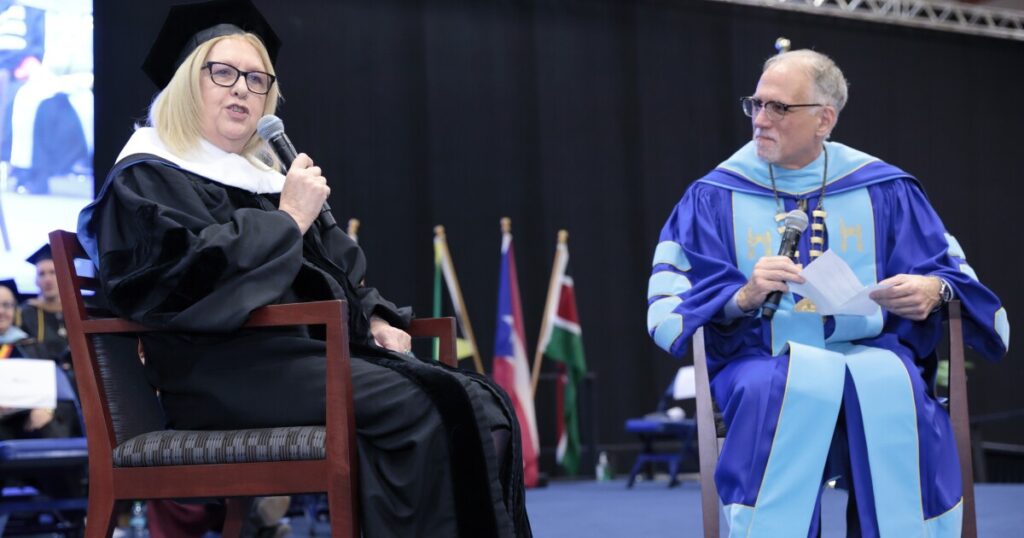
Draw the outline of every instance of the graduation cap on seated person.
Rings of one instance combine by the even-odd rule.
[[[267,50],[273,63],[282,43],[267,21],[250,0],[214,0],[205,2],[172,6],[154,43],[141,68],[161,90],[169,83],[177,69],[189,54],[204,42],[216,37],[245,33],[251,33],[259,36]]]
[[[51,246],[50,246],[49,242],[45,243],[37,250],[26,259],[27,262],[36,265],[42,261],[53,259]]]
[[[9,289],[14,296],[15,302],[19,304],[30,298],[35,297],[32,295],[25,295],[20,293],[17,286],[15,279],[2,279],[0,282],[0,287],[5,287]]]

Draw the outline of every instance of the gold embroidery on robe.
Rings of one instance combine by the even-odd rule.
[[[839,228],[840,226],[841,244],[841,251],[846,252],[848,248],[848,240],[851,236],[856,239],[856,247],[858,252],[864,252],[864,247],[862,233],[862,225],[858,224],[854,226],[847,227],[844,219],[840,216]]]
[[[752,228],[748,228],[748,236],[747,240],[748,252],[748,259],[755,259],[756,255],[755,248],[758,244],[762,245],[764,252],[764,256],[771,256],[771,238],[770,231],[766,231],[762,234],[756,235],[753,232]]]

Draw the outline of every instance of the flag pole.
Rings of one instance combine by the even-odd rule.
[[[484,370],[476,340],[471,325],[453,262],[451,258],[447,243],[444,227],[443,225],[438,225],[434,227],[435,235],[440,241],[441,256],[443,256],[443,267],[446,263],[451,273],[453,293],[461,319],[457,321],[462,324],[467,338],[472,346],[474,367],[478,373],[483,374]]]
[[[559,269],[564,249],[559,247],[566,245],[568,236],[567,230],[563,229],[558,231],[556,250],[552,268],[541,326],[541,332],[538,337],[532,373],[532,393],[536,394],[543,357],[543,346],[547,343],[543,341],[544,333],[550,319],[557,312],[551,312],[553,305],[557,305],[557,298],[560,291],[561,277]]]
[[[360,224],[359,219],[354,218],[350,218],[348,222],[347,229],[347,235],[351,238],[358,243],[358,231]]]

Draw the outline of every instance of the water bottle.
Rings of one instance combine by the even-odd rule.
[[[133,538],[148,538],[149,534],[147,525],[146,512],[146,505],[141,501],[134,501],[131,510],[131,516],[129,521],[130,535]]]
[[[599,453],[598,461],[595,467],[595,475],[597,481],[607,481],[611,480],[612,476],[611,468],[609,462],[607,452],[603,451]]]

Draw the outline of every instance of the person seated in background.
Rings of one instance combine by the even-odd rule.
[[[962,483],[950,418],[932,390],[938,363],[935,349],[943,333],[943,305],[955,297],[963,303],[965,343],[993,360],[1006,354],[1009,343],[1008,315],[997,297],[977,279],[962,250],[927,200],[918,181],[902,170],[847,146],[828,140],[849,95],[846,79],[830,57],[804,49],[773,56],[765,64],[754,94],[741,100],[743,112],[752,120],[753,140],[687,190],[661,231],[648,290],[648,329],[656,344],[679,358],[687,352],[689,338],[703,325],[712,394],[729,429],[714,476],[733,536],[816,536],[820,526],[818,505],[823,482],[841,473],[851,486],[849,533],[868,536],[960,536],[962,514]],[[787,283],[804,283],[801,268],[829,252],[847,263],[862,285],[882,284],[870,296],[879,306],[869,315],[826,315],[809,299],[792,294]],[[782,219],[794,211],[811,225],[800,239],[794,260],[779,253]],[[767,299],[774,291],[782,294],[774,310]],[[771,308],[775,317],[761,315]]]
[[[34,340],[38,347],[38,358],[48,358],[56,361],[67,372],[71,367],[68,351],[67,335],[51,249],[48,242],[25,260],[36,267],[36,284],[39,289],[38,296],[27,300],[21,307],[19,325]]]
[[[18,316],[18,291],[14,280],[0,281],[0,359],[23,357],[19,345],[30,341],[29,335],[14,323]]]
[[[57,408],[45,408],[14,410],[0,408],[0,440],[31,438],[47,438],[66,437],[78,434],[78,426],[73,403],[64,408],[65,402],[60,402]],[[28,334],[13,324],[17,303],[17,289],[13,280],[0,281],[0,360],[12,358],[40,358],[35,353],[39,348]]]
[[[27,409],[15,409],[0,407],[0,441],[24,439],[64,438],[82,435],[75,402],[62,400],[57,402],[56,408],[46,407]],[[38,358],[36,352],[39,348],[25,332],[13,324],[18,294],[13,280],[0,281],[0,360]],[[11,485],[29,485],[53,497],[72,497],[84,494],[83,483],[85,467],[77,470],[60,469],[30,470],[23,474],[13,472],[0,477],[0,488]]]
[[[170,427],[178,429],[232,429],[325,423],[325,343],[321,334],[300,326],[268,330],[240,328],[252,311],[265,305],[334,299],[347,300],[350,363],[359,466],[359,505],[364,536],[531,536],[525,509],[518,427],[506,393],[485,377],[413,356],[409,334],[402,330],[412,319],[411,309],[398,307],[363,282],[367,262],[360,247],[339,228],[317,221],[330,190],[321,170],[307,154],[299,154],[284,176],[274,165],[267,145],[255,134],[258,119],[275,111],[280,95],[273,63],[280,41],[249,1],[225,0],[175,7],[143,67],[161,90],[151,104],[148,125],[137,129],[120,154],[96,200],[80,214],[79,240],[96,265],[104,294],[115,314],[164,331],[141,334],[148,377],[159,391]]]

